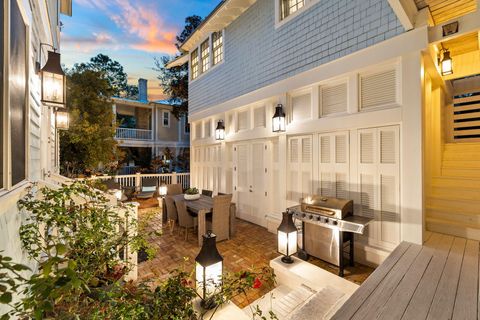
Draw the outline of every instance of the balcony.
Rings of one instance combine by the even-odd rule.
[[[127,140],[141,140],[145,141],[148,140],[152,140],[152,130],[139,129],[121,128],[117,128],[115,137],[116,139]]]

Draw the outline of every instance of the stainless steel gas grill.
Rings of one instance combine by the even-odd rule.
[[[344,255],[345,245],[349,246],[349,257],[350,265],[354,265],[354,233],[363,234],[365,227],[373,220],[368,218],[353,215],[353,201],[329,197],[317,196],[310,196],[303,199],[302,204],[286,209],[293,213],[294,218],[302,221],[302,249],[299,254],[300,257],[306,260],[310,255],[326,261],[339,267],[339,276],[344,276]]]

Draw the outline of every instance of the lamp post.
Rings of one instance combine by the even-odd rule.
[[[218,140],[224,140],[225,138],[225,128],[224,124],[222,120],[219,120],[217,124],[217,126],[215,132],[215,139]]]
[[[272,131],[275,132],[284,132],[286,129],[285,118],[285,114],[283,110],[283,106],[282,104],[278,104],[275,109],[275,111],[274,115],[272,119]]]
[[[159,189],[159,193],[160,197],[164,198],[167,194],[167,186],[163,181],[160,185]]]
[[[282,262],[289,264],[293,263],[295,261],[290,257],[297,252],[297,229],[292,219],[293,213],[288,211],[283,213],[282,221],[280,225],[277,230],[278,242],[278,252],[284,256],[281,259]]]
[[[203,237],[203,244],[199,253],[195,259],[196,263],[196,287],[198,295],[202,298],[201,305],[204,309],[213,309],[217,304],[212,299],[212,294],[215,293],[216,289],[220,287],[222,283],[223,265],[223,258],[218,251],[216,244],[216,235],[209,231]]]

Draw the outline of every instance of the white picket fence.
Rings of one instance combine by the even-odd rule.
[[[179,173],[157,174],[142,174],[138,173],[136,174],[125,175],[105,176],[98,176],[90,178],[92,179],[99,179],[104,180],[113,179],[123,187],[134,187],[141,188],[143,179],[146,178],[155,178],[157,181],[157,187],[164,183],[167,184],[176,184],[178,183],[182,185],[183,189],[188,189],[190,186],[190,173]]]

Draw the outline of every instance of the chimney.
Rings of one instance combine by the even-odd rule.
[[[143,101],[148,101],[148,95],[147,82],[149,82],[145,79],[141,78],[138,81],[138,89],[139,93],[138,96],[138,100]]]

